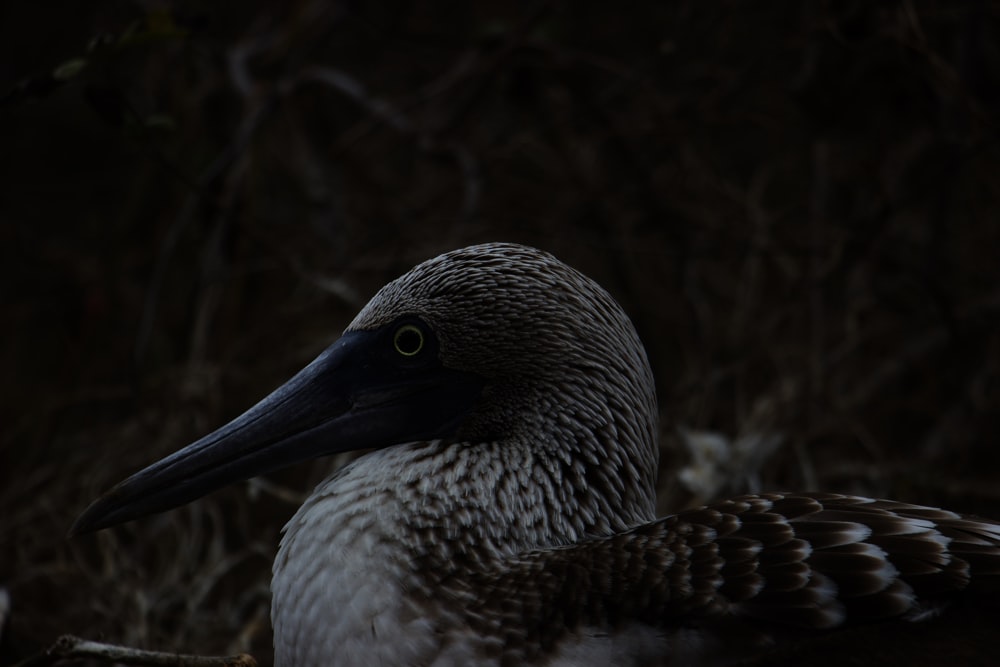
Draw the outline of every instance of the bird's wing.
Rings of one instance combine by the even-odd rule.
[[[831,494],[762,494],[743,496],[645,524],[619,534],[559,548],[528,552],[500,571],[481,569],[470,584],[480,593],[469,607],[470,619],[500,619],[511,641],[545,648],[579,627],[613,629],[637,622],[666,630],[710,624],[727,619],[745,619],[758,624],[820,631],[856,622],[893,618],[917,620],[934,615],[952,599],[967,594],[1000,593],[1000,524],[937,509],[890,501]]]

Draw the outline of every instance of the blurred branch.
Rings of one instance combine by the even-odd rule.
[[[462,174],[463,190],[463,200],[460,219],[464,222],[472,219],[478,209],[482,186],[482,179],[478,162],[470,151],[455,140],[440,141],[430,132],[420,129],[411,118],[389,103],[370,94],[361,82],[342,71],[329,67],[313,66],[305,68],[294,77],[279,85],[279,90],[286,94],[306,83],[317,83],[335,90],[355,103],[377,119],[403,135],[414,138],[420,150],[429,153],[439,153],[449,156]]]
[[[201,205],[205,203],[208,194],[220,184],[244,154],[257,130],[275,106],[273,98],[264,103],[253,105],[244,117],[233,139],[200,176],[194,190],[188,196],[161,244],[143,308],[135,347],[134,358],[137,363],[144,357],[154,323],[159,301],[159,296],[171,258],[183,232],[194,218]]]
[[[122,663],[155,667],[257,667],[256,659],[246,653],[232,656],[202,656],[150,651],[82,639],[71,635],[63,635],[45,652],[18,663],[15,667],[37,667],[54,664],[65,659],[91,659],[107,663]]]
[[[900,341],[894,347],[891,354],[885,356],[881,362],[873,365],[873,369],[863,377],[850,377],[850,389],[842,389],[836,392],[838,407],[845,411],[853,410],[867,403],[878,393],[905,371],[927,357],[933,351],[944,346],[953,338],[954,334],[947,326],[942,325],[919,332],[906,341]],[[995,293],[956,309],[955,320],[962,323],[985,318],[992,322],[1000,310],[1000,293]],[[851,344],[832,349],[827,356],[827,368],[833,369],[844,364],[849,355],[857,349],[859,343],[855,341]],[[847,384],[847,378],[840,383]]]
[[[290,92],[298,86],[304,83],[315,82],[336,90],[400,133],[409,134],[415,131],[413,122],[385,101],[372,97],[361,83],[342,71],[329,67],[312,66],[304,69],[296,77],[285,83],[283,88],[284,92]]]
[[[145,355],[154,326],[161,291],[171,259],[183,233],[204,205],[209,209],[208,217],[220,217],[215,232],[220,232],[224,227],[231,204],[243,176],[251,143],[264,122],[271,116],[284,93],[282,86],[260,85],[250,71],[251,59],[270,50],[276,50],[282,39],[281,31],[269,18],[261,17],[250,28],[243,39],[235,43],[227,52],[227,72],[230,83],[243,104],[243,112],[238,127],[231,140],[201,174],[195,183],[161,244],[143,307],[134,350],[134,359],[137,367]],[[198,360],[202,355],[210,321],[216,309],[219,296],[218,280],[210,281],[199,304],[192,337],[191,360]],[[221,254],[222,233],[214,233],[204,255],[202,278],[207,273],[221,274],[224,270]],[[315,27],[340,19],[340,12],[333,12],[327,21],[319,19],[329,11],[325,2],[308,3],[300,27]]]

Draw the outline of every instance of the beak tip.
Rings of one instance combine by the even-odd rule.
[[[122,506],[129,506],[122,500],[128,496],[122,493],[123,483],[115,487],[91,503],[76,519],[70,527],[68,535],[72,537],[94,532],[125,522],[135,517],[135,512],[130,512]]]
[[[68,537],[76,537],[88,533],[94,532],[109,525],[105,522],[101,520],[101,513],[98,506],[101,502],[101,498],[87,507],[75,520],[69,529]]]
[[[88,532],[87,527],[81,524],[79,517],[70,527],[67,533],[67,538],[75,538],[79,536]]]

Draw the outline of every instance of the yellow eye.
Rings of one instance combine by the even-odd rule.
[[[395,350],[402,355],[406,357],[412,357],[418,354],[424,347],[425,340],[423,332],[417,327],[411,324],[407,324],[398,328],[395,333],[393,339]]]

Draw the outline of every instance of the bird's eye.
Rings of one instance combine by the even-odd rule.
[[[425,343],[425,337],[423,331],[419,328],[411,324],[406,324],[399,327],[394,334],[393,341],[395,349],[398,353],[406,357],[412,357],[418,354],[423,350]]]

